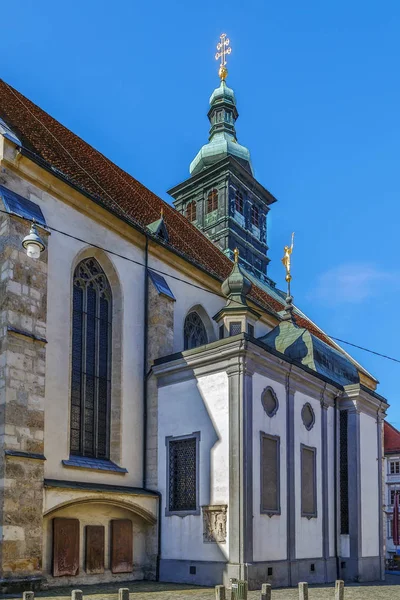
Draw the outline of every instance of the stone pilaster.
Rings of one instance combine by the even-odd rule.
[[[148,287],[148,338],[147,369],[149,369],[156,358],[172,354],[173,348],[174,308],[175,301],[163,294],[159,294],[149,276]],[[158,395],[157,382],[154,376],[150,375],[147,384],[147,449],[146,472],[146,487],[153,489],[157,489],[157,474],[158,460],[157,456],[158,422]]]
[[[0,473],[0,522],[3,534],[0,544],[0,583],[4,590],[7,582],[40,579],[42,568],[42,530],[44,462],[44,426],[47,284],[47,250],[36,261],[28,257],[20,243],[29,230],[27,223],[13,216],[3,216],[0,220]],[[43,238],[48,237],[40,231]]]

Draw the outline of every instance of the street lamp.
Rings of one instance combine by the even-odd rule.
[[[39,259],[40,255],[45,249],[45,243],[38,234],[35,224],[36,223],[32,223],[29,234],[24,238],[22,242],[22,246],[26,249],[27,254],[30,258]]]

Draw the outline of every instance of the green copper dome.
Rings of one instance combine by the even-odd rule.
[[[190,165],[190,175],[195,175],[213,164],[230,155],[237,159],[249,172],[253,174],[249,150],[237,142],[235,123],[238,116],[234,91],[226,85],[224,79],[218,88],[215,89],[210,98],[210,108],[208,115],[211,124],[209,142],[202,147]]]

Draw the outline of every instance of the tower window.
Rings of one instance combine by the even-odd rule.
[[[258,206],[254,205],[253,204],[251,211],[251,222],[255,227],[259,228],[259,223],[260,219],[259,210]]]
[[[191,201],[186,207],[186,218],[190,221],[192,222],[196,220],[197,216],[197,208],[196,203],[195,201]]]
[[[243,197],[242,193],[237,190],[235,193],[235,210],[241,214],[243,214],[244,210],[244,206]]]
[[[207,213],[210,213],[218,209],[218,192],[215,188],[208,193],[207,204]]]

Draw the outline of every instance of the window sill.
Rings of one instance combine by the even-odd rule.
[[[67,460],[62,460],[63,467],[71,468],[91,470],[100,471],[105,471],[109,473],[113,473],[121,475],[128,473],[127,469],[121,467],[109,460],[90,458],[88,457],[72,456]]]
[[[173,511],[166,509],[165,510],[165,515],[166,517],[175,516],[183,518],[187,516],[199,516],[200,514],[200,509],[184,511]]]

